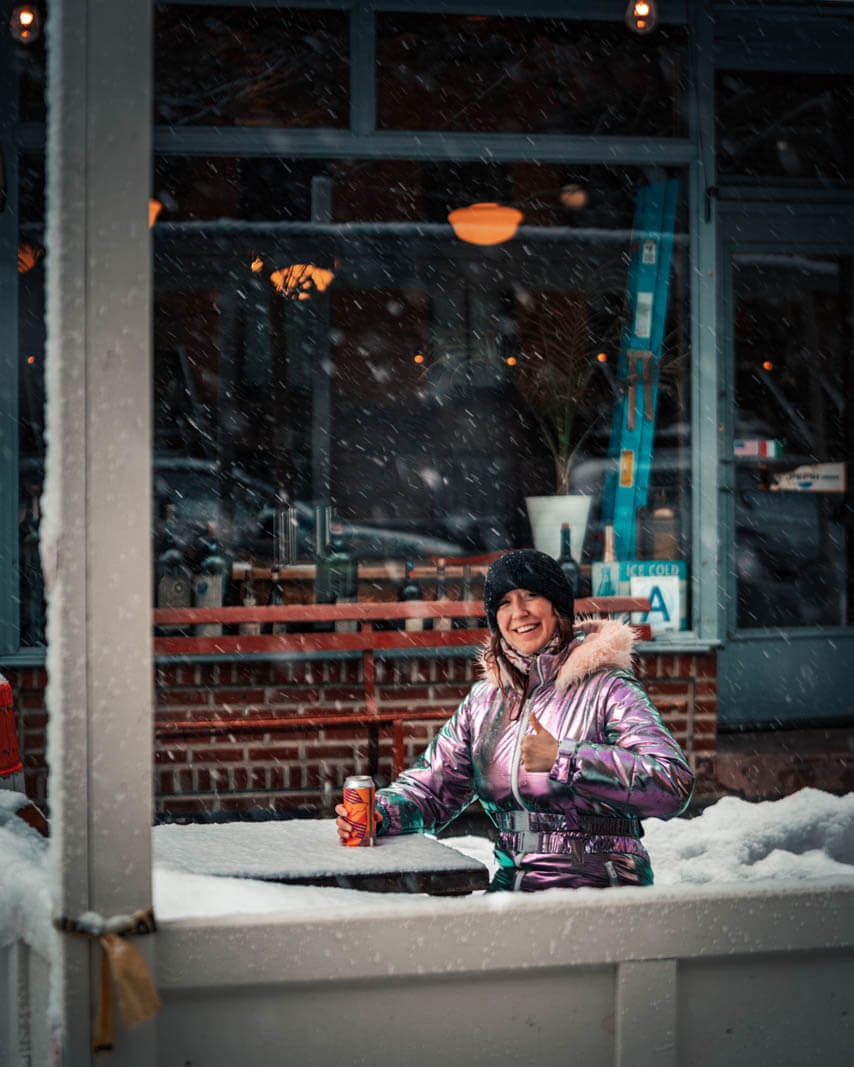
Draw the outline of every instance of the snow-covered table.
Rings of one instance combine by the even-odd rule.
[[[382,892],[403,892],[441,894],[460,894],[485,889],[490,877],[485,865],[432,838],[414,834],[379,839],[374,848],[350,848],[340,845],[332,819],[154,826],[153,853],[155,863],[188,873],[249,878],[288,884],[330,886]]]

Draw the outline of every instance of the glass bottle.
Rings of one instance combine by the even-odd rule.
[[[616,561],[615,549],[614,530],[613,524],[608,523],[604,529],[604,539],[603,562],[612,562]]]
[[[199,566],[199,570],[193,580],[193,602],[195,607],[222,607],[223,603],[229,566],[228,562],[221,552],[214,523],[209,523],[207,538],[204,543],[205,554]],[[222,623],[204,623],[195,625],[196,636],[218,636],[222,634]]]
[[[250,608],[257,606],[257,595],[253,579],[253,566],[250,558],[249,564],[243,584],[242,595],[242,606]],[[258,621],[243,621],[238,626],[238,633],[244,635],[256,635],[261,633],[261,623]]]
[[[598,585],[593,594],[598,597],[614,596],[616,592],[612,573],[614,569],[612,565],[616,562],[614,532],[613,524],[606,524],[604,531],[604,538],[603,565],[600,569]]]
[[[403,602],[407,601],[424,600],[420,584],[413,576],[414,561],[407,560],[405,564],[405,571],[404,580],[398,592],[398,599]],[[424,620],[420,618],[405,618],[404,623],[404,629],[408,631],[418,631],[424,629]]]
[[[561,527],[560,550],[558,562],[570,586],[574,597],[579,596],[581,585],[581,568],[572,555],[571,542],[571,531],[569,522],[564,522]]]
[[[273,569],[271,575],[272,579],[269,606],[279,606],[285,603],[284,591],[280,574],[279,569]],[[274,634],[284,633],[288,632],[288,626],[286,622],[282,621],[273,621],[270,627],[270,632]]]
[[[176,505],[171,503],[166,506],[166,514],[162,533],[161,550],[158,554],[156,566],[156,580],[155,601],[157,608],[187,608],[191,606],[192,598],[192,573],[186,562],[177,532]],[[163,634],[181,634],[185,632],[181,625],[160,627],[158,631]]]
[[[348,549],[343,536],[343,526],[339,521],[330,524],[330,539],[325,551],[317,561],[315,599],[317,603],[353,603],[357,602],[358,582],[358,566],[356,558]],[[356,621],[339,620],[334,627],[335,630],[348,632],[357,629]]]

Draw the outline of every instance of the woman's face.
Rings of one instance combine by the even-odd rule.
[[[548,643],[556,628],[557,618],[553,605],[547,598],[523,589],[514,589],[503,596],[499,602],[496,617],[501,636],[515,649],[524,654],[532,654],[538,651]]]

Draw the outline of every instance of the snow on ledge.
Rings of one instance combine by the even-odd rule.
[[[533,894],[475,894],[461,898],[362,892],[346,889],[280,885],[246,878],[218,877],[193,871],[189,855],[195,827],[157,827],[154,832],[153,900],[158,923],[186,927],[268,924],[277,921],[336,924],[350,917],[365,919],[414,916],[495,915],[508,910],[518,914],[551,911],[553,907],[582,911],[594,901],[598,909],[720,899],[795,897],[828,890],[854,889],[854,793],[839,797],[814,789],[805,789],[781,800],[756,803],[725,797],[694,819],[647,820],[645,841],[652,859],[657,884],[651,887],[601,890],[554,890]],[[47,874],[47,842],[13,815],[13,803],[0,802],[0,946],[21,937],[39,951],[46,952],[50,934],[50,897]],[[230,824],[223,840],[235,833],[241,841],[262,844],[265,834],[273,841],[280,823]],[[447,839],[447,844],[494,869],[490,843],[479,837]],[[307,822],[305,834],[316,835],[316,849],[339,848],[331,819]],[[181,837],[189,843],[182,859]]]

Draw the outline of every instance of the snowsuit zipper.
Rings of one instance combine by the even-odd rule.
[[[519,785],[519,773],[521,762],[521,741],[526,733],[530,722],[531,710],[531,703],[533,695],[542,684],[544,680],[541,671],[539,658],[532,664],[523,698],[523,703],[512,756],[510,780],[511,790],[516,801],[522,810],[532,810],[522,797]],[[531,687],[532,675],[536,669],[540,679]]]

